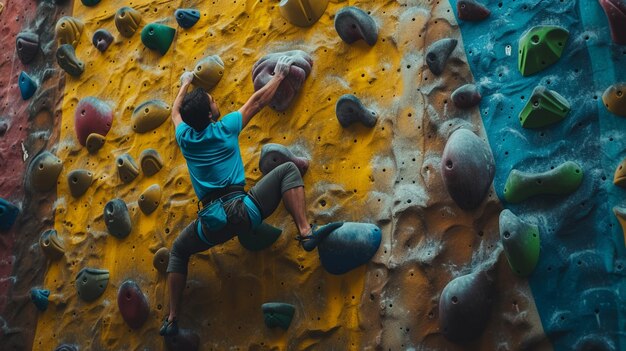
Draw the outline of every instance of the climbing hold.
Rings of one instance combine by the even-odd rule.
[[[270,328],[280,327],[284,330],[287,330],[293,318],[295,311],[295,306],[285,303],[264,303],[262,306],[262,311],[264,316],[264,320],[267,327]]]
[[[564,28],[557,26],[535,26],[529,30],[520,38],[519,45],[518,68],[523,76],[529,76],[542,70],[558,61],[561,55],[570,33]]]
[[[201,87],[208,91],[212,90],[222,78],[224,71],[224,63],[218,55],[211,55],[213,56],[208,56],[200,60],[196,65],[193,72],[194,77],[192,83],[197,86]]]
[[[160,100],[149,100],[140,104],[132,113],[131,122],[133,130],[138,133],[145,133],[155,129],[165,122],[170,114],[170,106],[166,103]]]
[[[125,153],[117,158],[117,163],[118,173],[121,179],[124,183],[128,183],[135,179],[139,175],[139,170],[133,158],[129,154]]]
[[[33,96],[37,88],[37,84],[26,72],[22,71],[19,77],[18,84],[23,101],[26,100]]]
[[[59,66],[65,71],[72,76],[77,77],[81,75],[84,71],[84,64],[77,58],[75,54],[75,50],[73,46],[69,44],[62,44],[57,50],[56,56]]]
[[[507,259],[512,270],[518,275],[524,277],[528,276],[534,269],[539,259],[540,247],[540,239],[538,226],[524,222],[509,210],[506,209],[501,212],[499,217],[500,239]]]
[[[489,16],[491,12],[486,7],[475,0],[459,0],[457,3],[457,11],[459,19],[465,21],[479,21],[483,20]]]
[[[78,274],[76,278],[75,284],[79,297],[86,302],[91,302],[99,298],[104,292],[108,284],[109,276],[109,270],[90,268],[83,268]]]
[[[90,133],[92,134],[89,134],[86,140],[86,144],[85,145],[89,153],[93,154],[97,152],[98,150],[104,146],[105,142],[105,137],[99,134],[95,133]]]
[[[583,172],[579,165],[571,161],[567,161],[552,170],[542,173],[529,173],[513,170],[510,173],[504,188],[504,196],[505,200],[511,203],[518,203],[536,195],[543,194],[549,194],[562,195],[572,193],[582,184]]]
[[[145,215],[149,215],[157,209],[160,201],[161,195],[161,189],[158,184],[154,184],[149,187],[141,194],[139,199],[138,204],[141,210]]]
[[[342,127],[346,128],[354,123],[359,122],[367,127],[371,128],[375,126],[377,121],[377,116],[376,112],[365,107],[356,96],[349,94],[345,94],[339,98],[336,104],[335,110],[337,118]]]
[[[110,45],[113,42],[114,38],[110,32],[104,29],[99,29],[93,34],[92,41],[93,45],[101,52],[104,52]]]
[[[23,64],[27,64],[33,61],[37,54],[39,50],[39,38],[38,34],[31,32],[22,32],[17,35],[16,40],[16,46],[17,54],[20,60]]]
[[[259,251],[271,246],[278,238],[281,235],[282,231],[281,229],[274,227],[264,222],[263,222],[252,231],[243,231],[240,233],[238,233],[238,239],[241,245],[245,248],[251,251]]]
[[[141,168],[145,176],[149,177],[154,175],[154,174],[158,173],[163,166],[163,162],[160,155],[156,150],[152,149],[147,149],[142,152],[140,156],[140,160]]]
[[[492,278],[484,271],[477,272],[458,277],[450,281],[443,290],[439,302],[439,325],[443,335],[450,341],[460,343],[473,340],[479,337],[485,329],[491,312],[492,300]]]
[[[39,192],[46,192],[51,190],[56,187],[58,177],[61,172],[63,165],[60,159],[48,151],[44,151],[35,157],[31,162],[29,168],[30,184],[33,189]]]
[[[480,93],[476,85],[472,84],[465,84],[454,91],[451,96],[452,100],[456,107],[461,108],[470,108],[475,106],[479,104],[482,98]]]
[[[31,300],[37,308],[37,309],[41,311],[45,311],[47,309],[49,302],[50,290],[44,289],[31,288],[30,293]]]
[[[329,234],[318,246],[318,252],[322,266],[330,273],[338,275],[343,274],[359,266],[368,262],[376,253],[379,247],[381,240],[381,231],[376,225],[367,223],[359,223],[347,222],[340,227]]]
[[[623,231],[626,239],[626,207],[615,206],[613,209],[614,214],[618,220]]]
[[[542,86],[538,86],[533,90],[532,95],[519,115],[519,119],[523,128],[541,128],[558,122],[564,118],[570,110],[569,102],[563,97],[556,92],[548,89]]]
[[[100,0],[81,0],[82,4],[89,7],[97,5],[99,2],[100,4]]]
[[[69,44],[75,47],[78,44],[84,25],[81,21],[73,17],[65,16],[58,20],[55,29],[56,36],[59,46],[65,44]]]
[[[0,197],[0,231],[8,231],[13,225],[19,213],[19,208],[6,200]]]
[[[131,280],[125,280],[119,288],[117,300],[118,307],[125,322],[133,329],[139,329],[145,322],[149,315],[149,308],[147,300],[137,283]]]
[[[65,253],[65,251],[63,243],[59,237],[57,231],[53,229],[48,229],[41,234],[39,241],[40,246],[45,255],[50,259],[53,260],[63,257]]]
[[[144,45],[150,49],[158,51],[161,55],[165,55],[173,41],[176,31],[174,28],[158,23],[151,23],[144,27],[141,33],[141,39]]]
[[[626,157],[625,159],[621,161],[621,162],[615,171],[613,183],[618,186],[623,187],[621,188],[626,188]]]
[[[165,340],[166,348],[170,351],[197,351],[199,347],[200,341],[199,335],[188,329],[180,329],[178,334],[174,336],[165,336]]]
[[[165,274],[169,263],[169,255],[170,253],[168,248],[164,247],[163,247],[156,251],[154,255],[153,260],[153,265],[157,271],[163,274]]]
[[[337,32],[342,40],[347,43],[351,44],[359,40],[364,40],[368,45],[372,46],[376,43],[378,35],[378,29],[375,22],[372,17],[362,10],[353,6],[348,6],[339,10],[335,16],[334,25]]]
[[[272,79],[277,61],[281,56],[288,56],[293,57],[294,61],[287,76],[280,84],[273,98],[270,102],[270,107],[280,112],[286,110],[293,100],[311,71],[313,63],[312,58],[306,52],[299,50],[294,50],[290,51],[275,53],[266,55],[254,64],[252,72],[252,77],[254,84],[255,92],[264,86]]]
[[[619,116],[626,117],[626,82],[624,83],[618,83],[613,85],[606,89],[602,96],[603,102],[608,110],[610,112]]]
[[[180,27],[187,29],[195,25],[198,21],[200,17],[200,11],[193,9],[177,9],[175,12],[175,17]]]
[[[279,9],[282,16],[293,25],[301,27],[307,27],[312,25],[317,22],[324,13],[327,7],[329,0],[281,0],[279,4]]]
[[[93,175],[90,171],[83,169],[79,169],[69,172],[67,178],[68,184],[71,193],[73,197],[77,198],[84,194],[93,182]]]
[[[444,70],[447,61],[452,53],[456,47],[458,42],[456,39],[448,38],[444,38],[434,43],[428,48],[426,56],[426,62],[430,70],[434,75],[438,76],[442,74]]]
[[[617,44],[622,45],[626,45],[626,3],[622,0],[598,0],[608,19],[611,32],[612,40]]]
[[[263,146],[261,150],[261,155],[259,161],[259,168],[264,176],[278,166],[287,162],[293,162],[298,168],[301,176],[304,176],[309,166],[309,161],[305,158],[295,156],[291,151],[284,146],[279,144],[269,143]]]
[[[53,351],[79,351],[77,346],[73,345],[64,344],[60,345]]]
[[[445,186],[449,194],[459,207],[465,210],[471,210],[477,208],[482,203],[490,188],[495,174],[495,163],[491,149],[488,144],[468,129],[457,129],[449,138],[443,152],[441,164],[441,171]]]
[[[106,204],[104,210],[104,218],[106,227],[110,234],[120,239],[125,238],[131,232],[132,226],[131,220],[128,209],[125,202],[120,199],[113,199]]]
[[[0,13],[1,15],[3,11],[5,6],[4,3],[0,2]]]
[[[81,145],[85,146],[88,137],[93,133],[99,134],[103,140],[111,128],[113,117],[113,112],[110,106],[100,99],[93,97],[85,97],[79,101],[75,111],[75,129],[78,140]]]
[[[122,7],[116,12],[115,19],[115,25],[118,30],[122,36],[129,38],[137,31],[141,22],[141,14],[136,10],[130,7]]]

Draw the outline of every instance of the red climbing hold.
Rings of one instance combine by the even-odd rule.
[[[148,317],[149,313],[149,307],[145,296],[137,284],[131,280],[127,280],[119,287],[117,302],[118,302],[118,306],[123,318],[130,327],[134,329],[138,329],[144,324]]]
[[[626,1],[622,0],[599,0],[600,4],[604,10],[608,19],[612,37],[613,41],[618,44],[622,45],[626,45]]]
[[[465,21],[479,21],[483,20],[489,16],[491,12],[483,5],[479,3],[475,0],[459,0],[457,3],[457,11],[459,19]]]
[[[87,138],[90,134],[95,133],[106,136],[111,127],[113,118],[113,113],[111,107],[103,101],[94,97],[86,97],[79,101],[75,113],[75,129],[79,143],[85,147]]]

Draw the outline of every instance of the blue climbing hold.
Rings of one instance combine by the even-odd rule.
[[[31,300],[40,311],[44,311],[47,309],[49,302],[50,291],[46,289],[40,289],[34,288],[30,290],[31,296]]]
[[[18,83],[23,100],[27,100],[34,95],[37,88],[36,82],[25,72],[22,71],[19,77]]]
[[[7,201],[0,197],[0,231],[6,231],[10,229],[14,223],[19,212],[19,208]]]
[[[175,12],[175,17],[180,27],[187,29],[195,25],[198,21],[200,17],[200,13],[198,10],[190,9],[177,9]]]
[[[355,268],[366,263],[376,254],[381,242],[381,231],[375,224],[347,222],[327,236],[318,246],[318,252],[322,265],[329,273],[337,275],[346,273]]]

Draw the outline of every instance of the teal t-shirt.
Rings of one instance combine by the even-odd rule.
[[[226,115],[217,122],[211,124],[201,132],[197,132],[191,127],[183,122],[178,125],[175,132],[176,140],[186,160],[193,188],[198,198],[202,199],[211,191],[233,185],[245,185],[245,174],[239,146],[238,138],[242,128],[242,114],[237,110]],[[253,227],[257,226],[261,221],[260,211],[251,199],[247,196],[243,199]]]

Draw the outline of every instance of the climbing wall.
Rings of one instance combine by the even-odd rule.
[[[331,350],[622,350],[624,346],[623,270],[626,209],[623,194],[623,117],[626,108],[621,99],[626,79],[626,3],[622,0],[522,0],[506,2],[491,0],[403,0],[349,1],[270,0],[160,1],[135,0],[29,1],[0,0],[0,40],[6,49],[0,56],[0,305],[0,350],[217,350],[230,349]],[[274,62],[285,51],[297,59],[277,98],[249,123],[239,138],[249,187],[272,168],[290,158],[303,170],[309,219],[315,223],[347,221],[313,252],[304,252],[293,239],[297,230],[282,205],[266,222],[275,227],[265,239],[238,237],[191,258],[177,337],[159,337],[160,325],[169,308],[164,264],[174,239],[196,216],[198,205],[169,117],[182,72],[194,71],[194,85],[209,89],[223,114],[236,110],[270,78]]]

